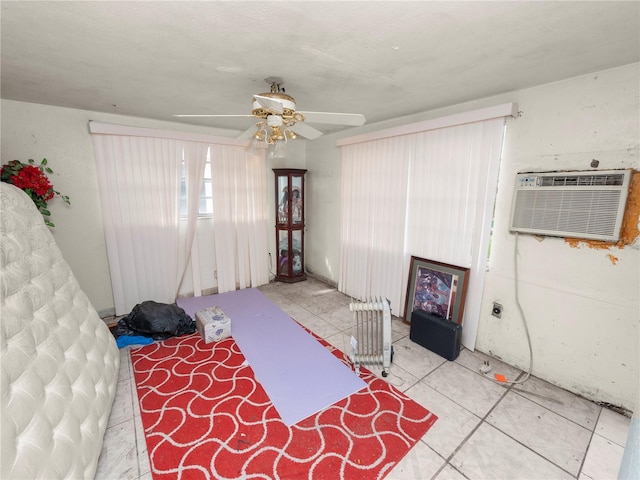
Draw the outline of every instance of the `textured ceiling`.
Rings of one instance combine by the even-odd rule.
[[[63,2],[1,1],[1,98],[241,130],[251,125],[251,119],[175,119],[172,114],[250,114],[252,94],[268,91],[267,77],[282,77],[287,93],[295,97],[299,110],[362,113],[371,123],[640,61],[640,2],[519,2],[430,2],[315,2],[173,1],[117,2],[111,1]],[[313,125],[326,132],[335,128]]]

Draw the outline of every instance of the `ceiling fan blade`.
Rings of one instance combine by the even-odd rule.
[[[256,125],[253,125],[241,133],[236,139],[241,140],[247,139],[251,139],[256,132],[257,128]]]
[[[304,123],[299,122],[294,125],[291,129],[293,131],[298,135],[306,139],[311,140],[318,138],[324,134],[320,131]]]
[[[279,100],[272,98],[260,95],[254,95],[253,97],[256,102],[262,107],[275,113],[282,114],[283,112],[283,103]]]
[[[174,117],[211,117],[238,118],[242,118],[253,117],[253,115],[222,115],[202,114],[175,114]]]
[[[317,123],[341,125],[358,126],[364,125],[366,120],[363,114],[340,113],[324,112],[315,112],[299,111],[304,116],[306,121],[313,123]]]

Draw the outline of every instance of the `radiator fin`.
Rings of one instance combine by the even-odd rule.
[[[351,353],[350,359],[359,375],[360,365],[369,366],[379,366],[383,368],[382,375],[386,376],[390,366],[392,354],[391,337],[391,312],[388,300],[381,297],[375,297],[365,301],[352,301],[349,309],[353,312],[352,327]]]

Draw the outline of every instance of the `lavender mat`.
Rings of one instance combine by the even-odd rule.
[[[218,306],[232,319],[232,335],[254,372],[256,379],[260,382],[286,425],[290,426],[364,388],[367,384],[257,289],[245,289],[211,296],[179,298],[176,304],[194,319],[197,311],[210,306]]]

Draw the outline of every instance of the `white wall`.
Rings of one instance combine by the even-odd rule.
[[[231,131],[191,126],[169,122],[161,122],[125,116],[11,101],[1,100],[1,158],[3,164],[14,159],[22,161],[32,158],[38,162],[46,157],[54,173],[50,178],[56,190],[71,197],[70,208],[56,197],[50,204],[51,220],[56,226],[52,231],[58,245],[83,289],[98,312],[103,316],[113,314],[114,304],[109,274],[99,198],[93,147],[88,129],[88,121],[93,120],[103,122],[223,136],[232,136]]]
[[[335,144],[339,138],[507,102],[517,102],[523,116],[508,121],[495,213],[495,228],[486,280],[476,348],[526,370],[529,366],[526,338],[515,301],[514,264],[514,235],[507,232],[515,172],[526,170],[588,169],[593,158],[600,161],[600,169],[640,167],[639,64],[623,67],[421,114],[323,137],[307,144],[307,167],[308,171],[306,267],[320,276],[337,283],[339,267],[339,229],[340,153]],[[639,304],[640,240],[622,249],[598,250],[582,245],[576,249],[561,239],[547,238],[542,241],[522,234],[519,238],[519,294],[531,335],[534,353],[533,374],[591,399],[633,409],[640,373],[639,364],[640,311]],[[505,306],[501,320],[490,316],[494,299]],[[608,254],[618,259],[614,265]]]
[[[542,242],[528,234],[518,237],[519,294],[534,348],[533,372],[540,376],[586,397],[633,409],[640,375],[639,362],[640,312],[639,304],[640,284],[640,240],[624,248],[596,249],[588,247],[586,242],[575,248],[562,239],[546,237]],[[508,221],[513,189],[513,179],[517,171],[572,169],[589,169],[592,158],[600,161],[599,169],[622,168],[639,168],[639,85],[638,64],[519,92],[514,98],[524,115],[508,124],[498,191],[490,267],[486,277],[483,312],[478,333],[477,348],[522,368],[528,368],[528,355],[522,323],[515,301],[514,260],[515,235],[508,233]],[[505,305],[505,313],[500,320],[489,315],[493,299]]]

